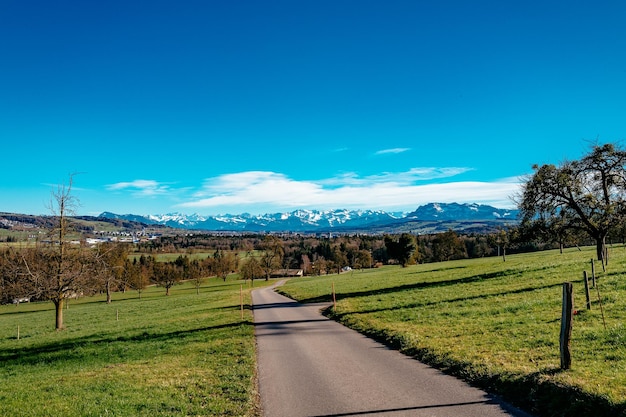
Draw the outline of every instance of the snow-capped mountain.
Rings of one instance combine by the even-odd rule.
[[[485,205],[471,204],[443,204],[433,203],[419,207],[416,211],[409,213],[390,212],[370,210],[298,210],[291,212],[256,215],[245,213],[237,215],[228,214],[215,216],[188,215],[177,213],[144,216],[129,214],[120,215],[108,212],[101,213],[100,218],[131,220],[146,224],[158,224],[178,228],[200,230],[225,231],[274,232],[280,231],[305,232],[332,230],[361,230],[373,227],[379,228],[388,225],[397,225],[404,222],[427,221],[485,221],[516,220],[517,211],[497,208]]]
[[[447,204],[437,203],[431,203],[420,207],[414,212],[407,214],[407,218],[419,220],[515,220],[518,214],[518,210],[500,209],[488,205],[448,203]]]

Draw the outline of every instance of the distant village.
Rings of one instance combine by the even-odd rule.
[[[83,233],[86,237],[82,239],[75,239],[70,241],[71,244],[85,244],[92,246],[107,242],[130,243],[140,243],[157,239],[162,235],[159,233],[155,233],[144,229],[130,231],[126,230],[91,230],[87,232],[83,231]],[[4,217],[0,217],[0,228],[15,231],[29,232],[26,238],[30,241],[40,241],[43,243],[53,243],[49,237],[50,231],[45,228],[40,224],[10,219]]]

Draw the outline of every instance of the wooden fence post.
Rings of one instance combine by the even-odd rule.
[[[570,281],[563,283],[563,291],[562,314],[560,337],[560,355],[561,369],[566,370],[571,368],[571,339],[573,320],[573,285]]]
[[[596,285],[595,268],[595,266],[593,258],[591,260],[591,265],[592,283],[592,287],[595,287]]]
[[[606,323],[603,308],[601,297],[599,289],[599,286],[596,286],[597,293],[602,317],[604,328],[606,331]]]
[[[333,307],[333,312],[336,312],[336,302],[335,285],[333,281],[332,283],[332,289]]]
[[[591,310],[590,292],[589,287],[587,271],[583,272],[584,279],[584,283],[586,299],[586,306],[587,310]]]
[[[241,318],[243,321],[244,317],[244,311],[243,294],[243,284],[241,284],[240,289],[240,302]]]

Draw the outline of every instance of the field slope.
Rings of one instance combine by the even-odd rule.
[[[611,261],[606,273],[597,266],[598,287],[591,290],[592,310],[586,310],[583,270],[590,272],[594,249],[571,249],[562,254],[556,251],[508,256],[505,263],[500,257],[419,265],[402,268],[397,266],[324,277],[291,280],[279,291],[301,301],[329,301],[332,285],[336,290],[337,308],[329,315],[343,323],[420,359],[499,395],[530,412],[547,416],[626,416],[626,281],[626,248],[614,246],[611,250]],[[559,341],[563,281],[574,282],[576,310],[572,342],[573,368],[566,371],[560,370]],[[597,293],[600,292],[606,324],[605,330]]]

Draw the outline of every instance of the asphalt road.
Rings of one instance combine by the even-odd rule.
[[[508,405],[500,402],[486,393],[386,347],[321,315],[320,310],[325,306],[301,304],[275,293],[271,287],[253,291],[252,296],[257,342],[259,390],[264,417],[397,416],[462,417],[529,416]]]

